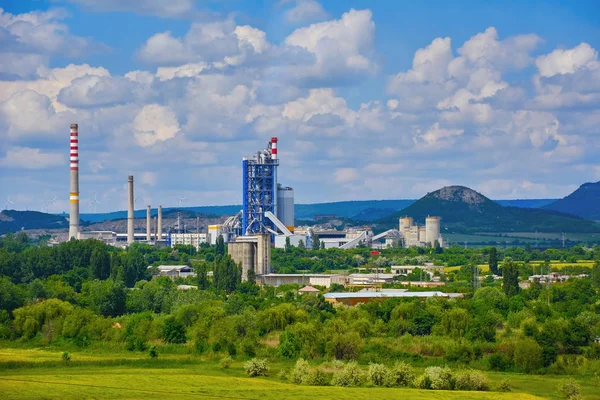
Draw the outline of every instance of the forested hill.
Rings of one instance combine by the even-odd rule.
[[[397,227],[399,217],[406,216],[414,218],[417,223],[423,224],[427,216],[441,216],[443,227],[455,232],[596,232],[600,232],[600,225],[574,216],[550,210],[529,208],[504,207],[473,190],[462,186],[449,186],[428,194],[408,207],[390,216],[380,219],[377,223],[379,230]]]
[[[558,211],[575,215],[589,220],[600,221],[600,181],[593,183],[586,183],[582,185],[575,191],[564,198],[556,201],[544,207],[545,209]]]
[[[34,229],[49,229],[68,228],[68,222],[65,217],[56,215],[33,211],[3,210],[0,214],[0,234],[11,232],[16,232],[21,230]]]

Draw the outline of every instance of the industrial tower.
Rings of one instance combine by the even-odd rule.
[[[270,234],[276,231],[273,222],[264,215],[267,211],[277,216],[277,169],[279,162],[277,155],[277,137],[272,137],[266,149],[255,153],[252,159],[247,158],[243,158],[242,163],[242,167],[243,181],[242,186],[243,190],[242,231],[242,235],[266,234]]]

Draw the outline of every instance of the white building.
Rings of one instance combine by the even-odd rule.
[[[197,249],[199,249],[201,243],[207,243],[208,239],[208,235],[205,233],[171,233],[169,236],[170,246],[181,245],[189,245],[193,246]]]

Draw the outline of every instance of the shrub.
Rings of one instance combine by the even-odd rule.
[[[325,372],[318,368],[310,369],[304,380],[301,383],[312,386],[326,386],[328,383],[328,378]]]
[[[260,359],[254,358],[244,363],[244,368],[247,374],[252,377],[259,376],[265,376],[268,369],[267,360],[265,359]]]
[[[290,374],[290,381],[296,384],[302,384],[308,374],[310,370],[308,362],[302,358],[299,358]]]
[[[577,400],[582,399],[581,392],[581,388],[578,383],[571,379],[570,381],[559,383],[558,389],[560,393],[565,399],[570,400]]]
[[[354,332],[350,333],[347,332],[343,333],[336,333],[327,341],[327,350],[330,356],[340,360],[353,360],[357,359],[360,352],[360,348],[362,341],[358,333]]]
[[[371,384],[375,386],[383,386],[387,383],[388,379],[389,371],[387,367],[383,364],[371,363],[369,366],[367,373],[368,379]]]
[[[489,360],[489,369],[496,371],[505,371],[511,368],[513,364],[512,360],[504,353],[497,353],[490,355]]]
[[[71,358],[71,355],[67,352],[66,351],[62,353],[62,360],[66,363],[70,362]]]
[[[503,392],[508,392],[512,391],[512,386],[507,379],[505,379],[501,381],[498,387],[498,391]]]
[[[423,376],[419,378],[419,387],[426,389],[441,390],[452,390],[454,386],[454,383],[451,370],[447,367],[439,367],[435,366],[433,367],[429,367],[425,369]]]
[[[180,320],[173,316],[168,316],[165,321],[163,328],[163,337],[166,342],[169,343],[181,344],[186,343],[186,327],[184,323]]]
[[[358,386],[362,383],[363,379],[363,373],[356,362],[349,362],[341,370],[334,373],[332,380],[332,385],[337,386],[350,387],[354,386]]]
[[[283,369],[278,373],[278,377],[282,380],[284,380],[284,381],[289,379],[289,371],[287,369]]]
[[[456,343],[449,346],[446,352],[446,360],[453,362],[457,362],[465,364],[469,364],[473,360],[474,356],[474,352],[470,345],[466,343]]]
[[[226,369],[230,368],[231,364],[232,364],[233,360],[230,356],[226,356],[221,359],[219,363],[221,367],[221,368]]]
[[[413,367],[409,364],[405,362],[400,361],[395,364],[393,368],[389,372],[387,386],[412,386],[415,381],[415,375]]]
[[[156,346],[154,345],[153,345],[149,347],[148,352],[149,356],[152,358],[157,358],[158,356],[158,351]]]
[[[485,391],[489,390],[489,383],[488,379],[486,375],[479,371],[471,370],[466,370],[468,371],[463,371],[457,374],[455,380],[455,388],[459,390],[468,390]]]
[[[538,344],[532,339],[527,338],[520,341],[515,345],[514,360],[516,366],[528,373],[533,372],[541,367],[541,362],[542,350],[539,344]]]

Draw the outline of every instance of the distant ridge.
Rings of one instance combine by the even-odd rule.
[[[485,232],[600,232],[600,225],[574,216],[551,210],[528,208],[504,207],[473,190],[463,186],[448,186],[428,194],[408,207],[376,222],[383,229],[397,227],[399,217],[406,216],[414,218],[416,222],[423,223],[426,217],[430,215],[442,217],[442,226],[452,231],[468,233]]]
[[[564,198],[545,206],[544,209],[557,211],[567,213],[591,220],[600,221],[600,180],[599,182],[585,183],[572,193]]]
[[[68,227],[68,223],[67,219],[61,216],[34,211],[3,210],[0,214],[0,234],[11,232],[16,232],[21,230],[36,229],[53,229],[66,228]]]

